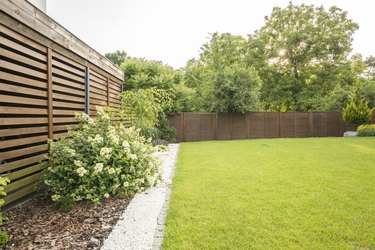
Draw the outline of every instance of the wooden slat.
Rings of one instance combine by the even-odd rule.
[[[66,136],[68,133],[58,133],[54,135],[54,137],[55,139],[59,139]]]
[[[29,165],[34,163],[38,163],[46,159],[47,155],[48,154],[41,154],[39,155],[38,155],[30,157],[20,160],[7,163],[0,165],[0,173],[3,173],[12,170]]]
[[[93,93],[90,93],[90,98],[92,98],[105,101],[107,100],[107,97],[105,96]]]
[[[53,101],[53,107],[57,107],[70,108],[75,108],[84,110],[85,109],[85,105],[83,104],[72,103],[56,101]]]
[[[90,86],[90,93],[94,93],[102,96],[106,96],[106,91],[96,88],[92,86]]]
[[[24,63],[38,68],[42,70],[47,70],[47,66],[44,64],[36,60],[31,59],[20,54],[18,54],[12,51],[4,49],[5,48],[0,47],[0,54],[8,58]]]
[[[91,103],[95,105],[106,106],[107,104],[107,102],[105,101],[101,101],[96,99],[90,98],[90,103]]]
[[[25,145],[34,143],[43,142],[47,142],[48,137],[46,135],[42,135],[42,136],[29,137],[25,138],[14,139],[8,140],[4,140],[0,141],[0,148],[7,148],[12,147]]]
[[[36,191],[36,186],[34,185],[30,185],[32,186],[29,186],[16,192],[9,194],[3,198],[5,199],[4,200],[5,204],[8,204],[21,198]]]
[[[21,115],[28,114],[34,114],[43,115],[47,115],[47,109],[39,108],[26,108],[20,107],[4,106],[0,106],[0,113],[3,114],[23,114]]]
[[[47,104],[47,100],[36,99],[24,97],[12,96],[8,95],[4,95],[0,94],[0,98],[1,102],[10,103],[14,103],[18,104],[20,103],[24,104],[39,105],[46,106]]]
[[[66,110],[54,109],[54,115],[67,115],[74,116],[77,112],[78,111],[72,110]]]
[[[110,94],[119,95],[121,92],[122,91],[114,90],[110,88],[109,91]]]
[[[37,87],[46,89],[47,87],[47,83],[45,82],[39,81],[25,77],[20,76],[13,74],[12,74],[5,72],[1,72],[0,79],[3,79],[9,81],[15,82],[34,87]]]
[[[80,95],[81,96],[85,96],[85,91],[81,90],[73,89],[74,88],[65,87],[55,84],[53,84],[53,91],[58,91],[70,94]]]
[[[107,85],[100,84],[91,80],[91,75],[90,77],[90,87],[94,87],[102,90],[107,91],[106,86]]]
[[[122,105],[110,102],[109,106],[111,107],[118,108]]]
[[[53,66],[56,66],[61,68],[72,73],[76,74],[82,77],[85,77],[85,72],[83,71],[77,70],[77,69],[70,66],[66,64],[59,62],[61,61],[53,60],[52,62]]]
[[[33,117],[21,118],[16,118],[10,117],[12,118],[0,118],[0,125],[9,125],[32,124],[47,124],[48,122],[48,118]]]
[[[110,91],[109,96],[110,97],[114,99],[119,100],[120,100],[119,94],[121,93],[117,92],[119,93],[111,93]]]
[[[48,74],[38,71],[10,62],[3,60],[1,60],[0,63],[0,67],[19,72],[43,79],[46,79]]]
[[[79,97],[68,95],[63,94],[53,93],[53,99],[60,99],[66,101],[72,101],[76,102],[85,103],[85,98],[83,97]]]
[[[11,37],[16,39],[23,43],[36,49],[41,51],[42,52],[46,53],[47,49],[46,47],[35,42],[18,33],[13,30],[8,28],[1,24],[0,25],[0,31],[6,34]]]
[[[42,97],[47,97],[47,92],[42,90],[38,90],[25,87],[16,86],[11,84],[3,83],[1,83],[0,86],[0,90],[14,93],[25,94]]]
[[[61,131],[65,131],[70,127],[67,125],[55,125],[57,126],[53,126],[53,130],[54,132]]]
[[[104,81],[105,83],[106,79],[106,78],[100,74],[95,71],[91,70],[90,73],[90,78],[92,75],[94,80],[95,79],[97,81]]]
[[[61,60],[74,66],[83,70],[85,69],[84,65],[81,64],[69,58],[58,53],[54,51],[52,52],[52,56],[57,58]]]
[[[53,123],[64,123],[77,122],[75,118],[73,117],[54,117],[53,119]]]
[[[82,82],[82,83],[84,82],[84,78],[82,78],[77,76],[64,71],[56,68],[54,67],[53,66],[52,73],[55,74],[66,77],[66,78],[74,80],[78,82]]]
[[[109,97],[109,101],[113,103],[120,104],[122,103],[117,99],[111,98],[110,99]]]
[[[45,145],[41,145],[30,147],[25,148],[12,151],[4,152],[0,153],[0,160],[4,160],[13,158],[24,155],[40,152],[44,151],[48,149],[48,145],[46,143]]]
[[[111,79],[109,79],[109,81],[110,85],[114,84],[113,85],[118,87],[121,88],[121,83],[119,83],[115,81],[114,81]]]
[[[0,129],[0,137],[6,136],[21,135],[29,134],[42,133],[48,132],[48,128],[47,126],[43,126],[41,127],[36,127],[20,128],[2,129]]]
[[[29,185],[33,183],[34,183],[39,180],[42,174],[42,172],[40,172],[35,174],[19,180],[11,183],[7,185],[4,189],[5,193],[6,191],[7,193],[20,188],[24,186]]]
[[[13,172],[5,176],[11,181],[33,173],[41,170],[44,169],[44,165],[42,164],[38,164],[18,171]]]
[[[121,87],[118,87],[110,84],[109,87],[109,89],[115,91],[119,93],[120,91],[121,93]]]
[[[0,36],[0,43],[4,44],[4,45],[13,49],[21,52],[26,54],[43,61],[46,61],[46,56],[42,54],[30,49],[12,41],[7,39],[7,38]]]
[[[79,89],[84,90],[85,88],[84,84],[81,84],[64,79],[61,78],[57,76],[53,76],[52,79],[52,80],[54,83],[58,83],[66,86],[73,87]]]

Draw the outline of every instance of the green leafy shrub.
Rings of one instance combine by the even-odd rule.
[[[4,190],[4,188],[7,184],[10,181],[6,178],[4,178],[0,177],[0,196],[5,196],[6,194]],[[0,231],[0,247],[4,247],[8,241],[8,235],[6,232],[2,231]],[[1,211],[0,213],[0,225],[4,224],[3,223],[3,219]],[[0,199],[0,209],[4,204],[4,199]]]
[[[153,137],[154,142],[159,140],[157,139],[173,142],[176,136],[175,130],[169,126],[169,124],[164,112],[172,108],[172,100],[169,94],[165,90],[154,88],[150,88],[146,89],[141,89],[129,91],[126,91],[121,94],[122,98],[122,103],[120,111],[120,116],[122,120],[131,122],[130,125],[140,129],[141,134],[147,137]]]
[[[111,116],[101,108],[97,108],[98,116],[95,120],[84,114],[77,114],[76,118],[80,122],[77,127],[70,129],[67,136],[55,142],[50,142],[50,152],[47,169],[43,180],[52,194],[51,198],[64,209],[69,210],[77,201],[88,200],[97,203],[111,195],[130,195],[144,190],[149,187],[153,186],[161,180],[159,168],[159,161],[152,154],[156,149],[134,127],[126,128],[120,123],[111,126]]]
[[[362,125],[357,128],[357,136],[375,136],[375,124],[369,124],[365,125]]]
[[[352,98],[351,100],[344,109],[343,112],[343,117],[344,121],[348,124],[357,125],[365,124],[370,122],[372,115],[372,110],[368,107],[368,103],[365,99],[361,99],[358,103]]]

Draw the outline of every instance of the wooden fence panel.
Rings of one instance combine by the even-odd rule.
[[[263,138],[265,133],[264,128],[265,128],[264,123],[264,113],[262,112],[256,112],[252,113],[249,113],[247,114],[249,118],[249,138]]]
[[[204,113],[183,113],[169,117],[170,125],[177,129],[177,141],[194,141],[217,140],[244,139],[267,138],[277,138],[328,137],[341,137],[345,131],[356,130],[355,126],[344,124],[341,112],[287,112],[283,113],[279,112],[249,112],[245,114],[228,113],[224,114]],[[372,118],[373,120],[375,116],[375,111]]]
[[[230,140],[232,137],[231,133],[232,129],[232,114],[228,113],[230,114],[218,114],[217,117],[216,127],[215,138],[217,140]]]
[[[232,134],[231,139],[246,139],[247,137],[247,118],[246,114],[233,113],[232,116]]]
[[[69,57],[14,31],[0,23],[0,171],[0,175],[5,176],[11,180],[10,184],[6,186],[7,195],[5,199],[6,204],[13,202],[34,191],[36,182],[40,177],[44,166],[41,163],[48,153],[47,139],[57,139],[66,135],[69,126],[76,124],[74,117],[76,112],[85,112],[88,99],[91,116],[96,116],[95,105],[109,106],[115,109],[116,116],[121,102],[119,95],[122,90],[122,80],[108,74],[104,74],[81,63]],[[86,71],[92,72],[88,75],[90,85],[86,86]],[[90,89],[89,96],[86,96],[86,87]]]
[[[47,64],[47,47],[42,46],[2,25],[0,25],[0,112],[1,116],[0,121],[0,175],[8,177],[11,181],[9,185],[5,189],[8,194],[5,198],[6,203],[13,201],[30,191],[34,190],[34,185],[40,175],[41,168],[39,162],[43,160],[47,152],[48,124],[48,113]]]
[[[286,112],[284,113],[280,113],[280,137],[284,138],[288,138],[295,137],[295,128],[294,113],[290,112]]]
[[[264,115],[264,138],[276,138],[278,137],[279,123],[279,114],[276,112],[265,112]]]
[[[309,137],[310,133],[310,118],[309,113],[305,112],[296,112],[295,114],[294,112],[295,126],[295,137]]]

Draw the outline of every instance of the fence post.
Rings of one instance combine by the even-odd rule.
[[[88,116],[89,115],[90,105],[90,68],[86,66],[85,71],[85,112]]]
[[[313,114],[310,110],[309,115],[309,133],[310,137],[313,137]]]
[[[53,98],[52,79],[52,52],[51,48],[47,48],[47,78],[48,102],[48,136],[50,140],[53,140]]]
[[[181,119],[181,141],[184,142],[185,140],[185,114],[186,113],[182,112]]]
[[[280,111],[278,111],[278,122],[277,126],[278,130],[278,138],[282,137],[281,136],[281,118]]]

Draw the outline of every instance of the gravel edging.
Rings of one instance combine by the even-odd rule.
[[[163,178],[165,185],[151,188],[140,194],[136,194],[131,202],[121,216],[119,220],[108,237],[105,241],[101,249],[104,250],[141,249],[160,249],[162,243],[164,232],[164,227],[171,191],[171,187],[172,179],[176,163],[179,144],[169,144],[168,146],[169,150],[165,152],[158,152],[154,154],[161,159],[163,163],[162,169],[163,173]]]

